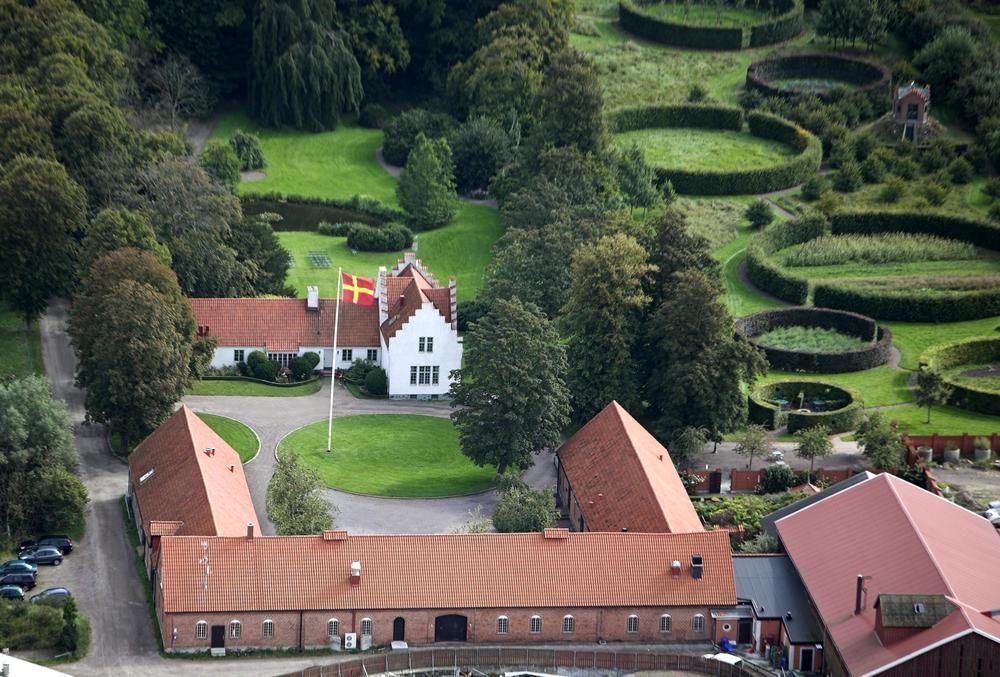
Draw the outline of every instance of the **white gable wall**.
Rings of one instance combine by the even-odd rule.
[[[460,368],[463,348],[461,338],[432,303],[426,301],[389,341],[383,364],[388,376],[390,398],[426,399],[447,397],[451,382],[450,371]],[[437,385],[427,385],[411,384],[411,367],[431,367],[438,366],[439,380]],[[419,352],[419,341],[420,337],[433,339],[433,352]]]

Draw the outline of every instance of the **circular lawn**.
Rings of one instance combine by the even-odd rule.
[[[616,133],[613,137],[615,144],[624,149],[636,143],[643,149],[646,160],[652,166],[667,169],[706,170],[750,170],[770,167],[784,162],[798,154],[792,147],[777,141],[759,138],[746,133],[736,131],[677,127],[673,128],[648,128]]]
[[[256,456],[260,445],[257,436],[249,427],[238,421],[227,417],[205,413],[200,413],[196,415],[239,454],[242,463],[246,463]]]
[[[457,431],[449,419],[429,416],[388,414],[384,415],[363,415],[335,418],[333,429],[333,453],[326,452],[327,420],[319,421],[291,433],[278,444],[278,453],[296,453],[303,465],[316,470],[326,485],[332,488],[362,494],[396,497],[437,497],[470,494],[492,488],[496,471],[492,466],[478,467],[461,453]]]

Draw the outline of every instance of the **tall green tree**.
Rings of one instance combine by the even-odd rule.
[[[123,453],[167,418],[191,382],[190,366],[195,335],[195,320],[190,305],[177,284],[176,276],[151,253],[135,249],[120,249],[96,260],[83,280],[70,317],[69,332],[79,359],[76,383],[86,390],[85,402],[88,420],[108,424],[119,434]]]
[[[572,278],[568,300],[561,318],[561,324],[568,338],[569,374],[568,382],[572,395],[574,417],[580,422],[588,420],[612,400],[616,400],[627,410],[637,412],[642,403],[641,378],[634,352],[640,335],[643,312],[650,299],[644,292],[645,277],[654,269],[647,261],[648,253],[632,236],[619,233],[600,238],[577,249],[571,261]]]
[[[454,409],[451,416],[458,430],[463,453],[479,466],[494,465],[501,474],[509,468],[527,468],[533,463],[532,456],[544,449],[556,447],[569,420],[569,392],[565,384],[567,369],[565,350],[554,327],[535,306],[512,299],[495,301],[489,312],[469,329],[463,365],[451,390]]]
[[[417,136],[397,185],[397,195],[401,206],[408,214],[412,225],[418,229],[429,229],[447,224],[457,213],[459,205],[455,187],[454,170],[450,149],[445,139],[429,139],[422,132]]]
[[[268,484],[266,498],[266,507],[269,517],[274,524],[279,535],[302,535],[317,534],[334,527],[333,514],[337,511],[334,505],[324,497],[324,484],[316,471],[302,466],[295,454],[289,453],[279,457],[274,474]]]
[[[256,8],[253,31],[253,57],[251,67],[250,100],[252,113],[264,124],[277,127],[286,126],[313,131],[335,129],[342,113],[357,112],[363,96],[360,67],[352,51],[348,34],[341,29],[334,2],[322,0],[260,0]]]
[[[209,141],[199,155],[199,164],[212,179],[227,187],[230,191],[235,191],[240,179],[241,162],[235,151],[230,144],[219,141]]]
[[[946,404],[951,396],[954,389],[945,380],[938,370],[923,367],[917,374],[916,402],[918,406],[926,407],[927,411],[926,423],[930,424],[932,407]]]
[[[534,490],[519,487],[503,493],[492,519],[493,527],[500,533],[525,532],[540,532],[547,528],[554,526],[558,513],[555,502],[554,493],[551,489]]]
[[[0,164],[8,163],[20,154],[51,160],[55,160],[55,152],[52,141],[50,123],[34,109],[29,101],[21,100],[16,103],[0,103]]]
[[[603,113],[603,93],[596,66],[590,58],[575,49],[567,49],[558,53],[544,72],[544,83],[539,96],[540,120],[535,134],[540,140],[535,143],[550,143],[556,146],[575,146],[585,153],[593,153],[603,150],[606,138]]]
[[[50,296],[67,292],[73,284],[79,250],[77,239],[84,231],[86,199],[82,188],[70,178],[63,167],[55,161],[20,156],[0,167],[0,287],[11,304],[28,321],[45,310]]]
[[[456,115],[488,117],[509,126],[530,126],[536,117],[537,97],[543,83],[542,66],[544,56],[538,44],[533,39],[505,35],[480,47],[468,61],[456,65],[449,75],[447,85],[448,97]]]
[[[351,41],[362,72],[363,80],[366,90],[378,85],[383,77],[396,73],[406,68],[410,63],[409,45],[403,32],[396,6],[398,2],[391,0],[341,0],[336,4],[344,17],[344,25],[351,37]]]
[[[739,454],[748,457],[748,470],[752,470],[753,461],[755,457],[760,457],[767,453],[770,448],[771,442],[771,438],[767,431],[763,426],[756,424],[749,424],[737,439],[737,443],[734,451]]]
[[[238,233],[232,240],[238,259],[246,271],[247,281],[253,292],[259,295],[273,295],[294,296],[294,290],[284,283],[291,264],[291,255],[281,244],[272,226],[272,220],[266,215],[246,215]]]
[[[645,356],[649,371],[646,390],[649,412],[655,427],[663,437],[684,426],[699,426],[708,429],[712,436],[739,428],[746,419],[747,407],[744,385],[751,386],[758,377],[766,372],[767,364],[762,352],[732,330],[732,317],[720,300],[718,282],[701,271],[690,270],[674,274],[662,291],[662,300],[647,322]]]
[[[657,269],[652,278],[650,293],[654,300],[654,305],[658,304],[664,289],[670,283],[674,275],[686,271],[699,271],[705,273],[709,280],[719,280],[719,263],[712,257],[710,244],[706,238],[689,230],[685,214],[674,208],[664,210],[655,222],[655,230],[650,249],[650,261]]]
[[[903,445],[899,435],[880,411],[874,411],[862,422],[857,431],[855,437],[864,454],[877,470],[888,470],[898,467],[903,461]]]
[[[657,185],[657,180],[654,168],[646,162],[643,151],[636,143],[627,149],[614,154],[616,179],[622,195],[629,207],[630,212],[636,207],[644,210],[657,207],[664,202],[664,193]]]
[[[548,64],[553,56],[569,47],[569,34],[575,19],[575,8],[573,0],[513,0],[503,3],[478,22],[477,27],[483,45],[507,35],[522,40],[532,40],[538,44],[542,51],[544,64]]]
[[[824,458],[832,454],[834,449],[833,444],[829,436],[829,430],[824,426],[812,426],[798,432],[799,441],[796,453],[800,458],[810,460],[809,473],[810,481],[812,481],[814,464],[817,458]]]
[[[81,269],[84,273],[95,260],[115,250],[129,247],[148,251],[154,254],[164,265],[169,265],[171,260],[169,250],[157,241],[156,235],[147,217],[143,213],[121,208],[108,208],[99,212],[90,223],[82,242]]]

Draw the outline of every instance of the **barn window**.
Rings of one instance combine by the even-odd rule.
[[[197,621],[195,631],[196,639],[201,640],[207,639],[208,631],[208,625],[206,621]]]
[[[327,621],[327,634],[329,640],[333,640],[339,637],[340,633],[340,628],[339,619],[333,618]]]
[[[660,625],[659,625],[661,633],[670,633],[672,630],[672,617],[668,614],[664,614],[660,616]]]
[[[639,617],[633,614],[627,617],[627,623],[626,632],[631,634],[638,633],[639,627]]]
[[[372,636],[372,620],[369,618],[362,618],[360,625],[360,634],[365,635]]]
[[[265,619],[262,624],[262,639],[272,639],[274,635],[274,622],[270,619]]]
[[[567,615],[563,617],[562,628],[563,633],[573,633],[575,630],[575,618],[571,615]]]
[[[509,621],[508,617],[504,616],[498,616],[496,624],[496,630],[497,634],[509,634]]]
[[[692,631],[695,633],[702,633],[704,630],[704,616],[701,614],[695,614],[692,619]]]
[[[539,634],[541,631],[541,617],[536,615],[530,618],[529,625],[529,632],[533,634]]]
[[[240,621],[236,620],[232,620],[229,625],[230,629],[230,639],[240,639],[241,635],[241,625]]]

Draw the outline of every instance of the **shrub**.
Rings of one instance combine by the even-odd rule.
[[[369,394],[379,397],[383,397],[388,394],[387,387],[387,378],[385,370],[378,367],[369,370],[365,377],[364,384],[365,389]]]
[[[957,157],[948,166],[947,170],[952,182],[960,185],[969,183],[972,180],[974,172],[972,165],[963,157]]]
[[[468,330],[470,326],[489,313],[492,305],[487,301],[481,298],[458,302],[457,311],[457,331],[464,332]]]
[[[364,385],[365,380],[369,372],[375,369],[379,368],[374,362],[367,360],[355,360],[343,375],[343,379],[348,382],[358,385]]]
[[[494,526],[498,532],[539,532],[554,525],[558,513],[556,509],[554,495],[550,490],[514,489],[502,494],[493,519]]]
[[[768,256],[781,249],[807,241],[824,233],[827,225],[823,218],[809,217],[774,224],[757,234],[747,247],[746,264],[747,276],[755,286],[791,303],[804,304],[808,296],[809,285],[807,280],[790,274],[771,260]]]
[[[369,227],[369,224],[360,223],[358,222],[336,223],[320,222],[317,227],[317,232],[321,234],[336,237],[346,237],[352,227],[357,226]]]
[[[252,376],[260,380],[273,382],[277,380],[277,377],[280,371],[280,366],[277,362],[270,360],[264,352],[258,351],[252,351],[247,357],[247,364]]]
[[[414,108],[399,115],[386,124],[383,146],[383,157],[386,162],[398,166],[404,166],[418,134],[422,133],[427,137],[431,139],[444,137],[455,125],[455,121],[448,115],[418,108]]]
[[[899,201],[905,193],[906,189],[906,184],[903,179],[897,176],[892,176],[887,179],[885,184],[879,194],[879,200],[884,203],[895,203]]]
[[[988,196],[994,198],[1000,198],[1000,177],[993,177],[988,179],[983,188],[983,192]]]
[[[892,173],[903,179],[912,180],[917,174],[919,170],[919,166],[911,157],[898,157],[891,167]]]
[[[811,202],[817,200],[826,188],[826,182],[821,176],[816,175],[809,178],[803,185],[801,192],[801,196],[803,199]]]
[[[844,193],[854,192],[863,185],[863,180],[859,164],[855,160],[851,159],[843,162],[836,174],[833,183],[835,190]]]
[[[695,83],[690,87],[687,98],[687,101],[691,103],[701,103],[708,99],[709,93],[706,87],[699,83]]]
[[[371,129],[381,129],[385,126],[389,116],[384,107],[378,104],[370,103],[364,105],[361,109],[359,115],[359,124],[363,127]]]
[[[756,387],[751,393],[749,399],[749,421],[774,429],[786,424],[790,433],[816,426],[825,426],[833,435],[857,428],[863,414],[863,403],[858,393],[833,384],[814,381],[780,381]],[[828,411],[801,413],[795,411],[800,399],[804,401],[823,399],[836,408]],[[784,399],[790,403],[791,410],[782,411],[772,401],[776,399]]]
[[[413,242],[413,232],[403,224],[395,223],[391,223],[380,226],[370,226],[363,224],[352,224],[347,231],[347,244],[352,250],[365,251],[397,251],[408,248]]]
[[[923,192],[924,196],[931,205],[936,206],[940,206],[944,204],[948,195],[948,188],[938,181],[931,179],[925,183]]]
[[[804,7],[802,0],[776,0],[770,3],[770,8],[774,15],[750,28],[749,47],[756,47],[773,44],[791,39],[802,32]]]
[[[231,146],[220,141],[211,141],[206,144],[199,157],[199,164],[211,178],[221,183],[231,190],[235,189],[240,180],[240,160]]]
[[[811,240],[784,256],[782,263],[788,267],[831,266],[852,263],[884,264],[906,262],[973,259],[976,255],[975,247],[969,243],[926,234],[889,232],[876,234],[825,235]]]
[[[863,179],[866,183],[873,184],[882,182],[885,176],[886,170],[884,163],[879,157],[873,155],[866,158],[861,164],[860,168]]]
[[[243,171],[262,169],[265,165],[265,159],[259,137],[255,134],[245,132],[238,128],[229,141],[240,162],[240,166]]]
[[[868,131],[855,133],[853,140],[853,147],[856,158],[860,161],[865,160],[871,156],[878,147],[878,142],[874,135]]]
[[[996,222],[1000,222],[1000,202],[991,205],[988,211],[988,215],[990,219]]]
[[[744,213],[745,217],[754,228],[761,228],[771,223],[774,219],[774,213],[770,205],[764,200],[754,200],[747,208]]]
[[[984,289],[953,291],[937,291],[931,295],[922,289],[889,290],[847,286],[839,283],[816,283],[813,288],[814,303],[819,306],[860,312],[880,319],[907,322],[956,322],[1000,315],[1000,289]]]
[[[320,361],[319,355],[314,352],[307,352],[300,356],[293,359],[289,365],[289,369],[294,379],[299,381],[308,379]]]
[[[941,169],[947,166],[950,160],[950,155],[949,150],[942,144],[936,143],[920,151],[920,165],[922,170],[926,173],[932,173]]]
[[[478,117],[469,120],[447,136],[455,166],[455,182],[458,193],[467,194],[475,190],[486,191],[492,178],[513,158],[513,142],[509,134],[493,119]]]
[[[782,493],[798,483],[796,475],[789,466],[774,464],[766,467],[761,473],[760,480],[757,489],[757,493],[766,494]]]

